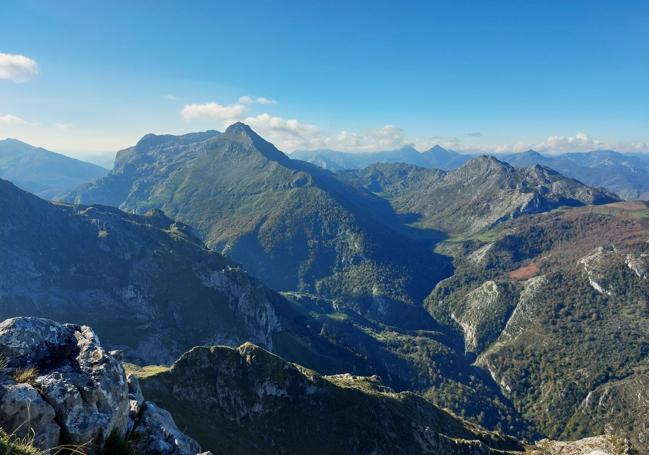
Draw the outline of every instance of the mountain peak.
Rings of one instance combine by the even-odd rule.
[[[29,144],[17,139],[13,138],[7,138],[3,140],[0,140],[0,144],[3,148],[7,148],[12,151],[20,151],[35,150],[38,148]]]
[[[428,152],[439,153],[443,153],[448,152],[448,150],[438,144],[436,144],[428,150],[426,151]]]
[[[464,168],[499,168],[497,169],[512,168],[509,164],[499,160],[495,157],[490,155],[480,155],[470,160],[461,167]]]
[[[224,137],[237,142],[241,142],[254,147],[264,155],[265,157],[274,161],[283,162],[290,160],[284,153],[279,150],[271,143],[267,141],[260,136],[247,124],[240,122],[236,122],[231,125],[225,130]]]
[[[232,124],[225,129],[225,134],[242,134],[253,137],[259,137],[250,126],[242,122],[239,121]]]

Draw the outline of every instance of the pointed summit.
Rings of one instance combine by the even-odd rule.
[[[471,159],[460,167],[455,171],[459,174],[468,172],[472,175],[478,175],[490,172],[502,172],[506,171],[513,172],[513,167],[509,164],[499,160],[495,157],[490,155],[481,155]]]
[[[240,122],[236,122],[229,126],[225,131],[223,137],[226,139],[241,143],[249,147],[253,147],[263,154],[268,159],[284,163],[291,159],[279,150],[271,143],[267,141],[260,136],[247,124]]]
[[[427,151],[427,152],[438,153],[447,153],[448,151],[448,150],[438,144],[436,144],[428,150]]]
[[[245,135],[251,137],[259,137],[250,126],[242,122],[239,121],[234,123],[227,127],[224,133],[229,135],[240,134]]]

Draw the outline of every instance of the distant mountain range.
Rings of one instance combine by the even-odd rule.
[[[47,199],[55,199],[59,197],[82,184],[92,181],[107,174],[108,170],[96,165],[82,161],[40,148],[35,147],[14,139],[0,140],[0,178],[12,181],[16,185],[25,190]]]
[[[573,178],[591,186],[605,188],[625,199],[649,199],[649,155],[637,154],[625,154],[606,150],[578,153],[569,153],[546,155],[531,150],[526,152],[506,154],[493,154],[496,158],[517,167],[525,167],[537,164],[548,167],[568,177]],[[364,153],[351,153],[328,150],[304,151],[297,151],[291,154],[292,158],[304,160],[333,171],[364,168],[376,163],[404,163],[432,169],[451,170],[459,167],[474,156],[447,150],[438,145],[424,152],[419,152],[410,146],[392,151]]]
[[[290,154],[291,158],[310,162],[328,170],[335,171],[350,169],[360,169],[376,163],[406,163],[428,168],[447,170],[454,169],[469,160],[471,156],[447,150],[437,145],[426,151],[420,153],[410,145],[396,150],[360,153],[341,152],[327,149],[310,151],[296,151]]]
[[[549,167],[565,175],[592,186],[602,187],[617,194],[625,199],[649,199],[649,155],[633,154],[625,154],[613,151],[602,150],[582,153],[568,153],[557,155],[543,155],[534,151],[513,154],[501,155],[497,157],[515,166],[526,166],[537,164]]]

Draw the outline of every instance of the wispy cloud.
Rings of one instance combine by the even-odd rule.
[[[38,73],[38,66],[36,61],[23,55],[14,54],[0,53],[0,79],[7,80],[12,80],[15,82],[26,82]]]
[[[392,125],[385,125],[377,128],[354,132],[345,130],[337,132],[324,131],[316,125],[300,121],[296,119],[288,119],[264,113],[259,115],[247,117],[243,120],[259,133],[284,151],[292,151],[300,149],[307,149],[326,148],[357,152],[383,150],[398,148],[405,145],[404,131],[399,127]]]
[[[29,122],[17,116],[9,114],[4,114],[6,115],[0,115],[0,124],[7,125],[27,125]]]
[[[174,101],[177,100],[177,96],[172,94],[167,94],[163,97],[166,99],[170,101]]]

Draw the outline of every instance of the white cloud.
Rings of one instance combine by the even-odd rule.
[[[25,82],[38,73],[38,66],[35,60],[34,60],[22,55],[14,54],[0,53],[0,79],[8,80],[12,80],[15,82]]]
[[[274,144],[279,148],[286,151],[294,150],[297,148],[302,148],[317,147],[319,134],[319,130],[317,126],[299,121],[294,119],[285,119],[281,117],[273,116],[267,113],[264,113],[259,115],[246,117],[243,121],[253,128],[256,132]]]
[[[579,132],[572,136],[562,136],[558,135],[550,136],[542,143],[536,147],[541,151],[555,151],[559,152],[568,151],[572,151],[591,150],[601,148],[604,144],[603,142],[592,138],[584,132]]]
[[[7,125],[25,125],[29,123],[25,120],[19,117],[9,114],[5,114],[7,115],[0,115],[0,124]]]
[[[397,148],[405,145],[405,135],[402,129],[393,125],[387,125],[374,129],[369,129],[359,132],[352,132],[344,130],[339,132],[328,132],[321,130],[318,126],[295,119],[288,119],[264,113],[256,116],[248,116],[242,121],[249,125],[262,136],[274,144],[280,149],[286,151],[293,151],[299,149],[307,149],[328,148],[355,152],[385,150]]]
[[[164,98],[170,101],[174,101],[177,100],[177,96],[176,96],[172,94],[168,94],[164,96]]]
[[[623,152],[645,152],[649,151],[649,141],[607,141],[594,138],[584,132],[578,132],[573,136],[557,135],[553,135],[549,136],[543,141],[539,143],[531,143],[522,141],[511,144],[496,145],[486,150],[492,150],[497,153],[504,152],[520,152],[532,149],[541,152],[550,154],[554,153],[579,152],[608,149]]]
[[[228,120],[240,118],[247,110],[246,106],[240,103],[236,103],[227,105],[222,105],[211,102],[213,103],[197,104],[189,104],[184,106],[180,114],[187,120],[200,119],[206,119]]]
[[[416,138],[406,137],[405,131],[401,127],[389,124],[380,127],[356,131],[343,130],[339,131],[326,131],[316,125],[295,119],[288,119],[265,112],[256,115],[252,112],[257,104],[273,105],[276,101],[261,97],[254,99],[249,96],[241,96],[236,103],[222,105],[214,102],[201,104],[188,104],[183,107],[181,114],[185,120],[216,120],[221,123],[217,127],[225,128],[236,121],[243,121],[280,149],[288,152],[300,149],[313,149],[324,148],[352,152],[365,152],[389,150],[411,145],[421,151],[427,150],[436,145],[452,150],[469,153],[494,153],[517,152],[533,149],[547,153],[573,151],[585,151],[599,149],[611,149],[621,151],[649,151],[649,142],[608,142],[595,139],[583,132],[570,136],[552,135],[541,143],[519,142],[504,144],[488,144],[483,134],[478,132],[462,133],[462,138],[449,136],[433,136],[426,138]]]
[[[276,105],[278,101],[264,97],[258,97],[256,100],[257,103],[263,105]]]
[[[238,100],[239,103],[245,105],[249,105],[253,103],[253,99],[249,96],[241,96]]]

